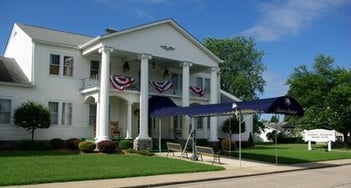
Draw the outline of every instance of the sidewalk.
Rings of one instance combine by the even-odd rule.
[[[213,164],[222,166],[226,169],[222,171],[176,174],[164,175],[148,176],[116,179],[98,180],[67,182],[31,185],[19,186],[15,186],[13,187],[44,188],[73,188],[82,187],[86,188],[119,187],[145,187],[167,185],[173,184],[195,182],[209,180],[217,180],[221,179],[241,177],[268,174],[279,173],[300,170],[329,167],[344,165],[351,165],[351,159],[338,160],[332,161],[327,161],[315,163],[309,163],[294,165],[275,165],[241,160],[243,161],[221,157],[221,164]],[[212,164],[209,157],[204,157],[204,161],[194,161],[200,163]],[[166,153],[158,153],[157,155],[166,157]],[[185,161],[190,159],[181,159]]]

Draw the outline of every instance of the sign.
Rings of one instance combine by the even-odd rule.
[[[311,141],[318,142],[328,142],[328,151],[331,151],[331,142],[335,142],[336,138],[336,131],[334,130],[316,129],[312,130],[304,130],[304,138],[305,142],[308,142],[308,150],[312,150],[311,143]]]
[[[328,142],[330,141],[335,142],[336,138],[335,130],[316,129],[315,129],[313,130],[304,130],[304,138],[305,142],[309,141],[322,142]]]

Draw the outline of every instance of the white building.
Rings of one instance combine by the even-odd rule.
[[[223,99],[238,100],[220,90],[219,65],[222,61],[171,19],[164,20],[119,31],[108,29],[105,34],[94,38],[82,35],[22,24],[15,23],[9,37],[4,56],[0,60],[0,140],[13,140],[30,139],[30,134],[24,129],[13,125],[13,116],[15,109],[28,100],[39,102],[47,106],[50,111],[52,126],[48,129],[37,129],[34,136],[38,140],[48,140],[54,138],[94,138],[98,141],[118,137],[136,140],[140,147],[150,147],[151,139],[158,136],[158,122],[153,122],[149,117],[150,98],[161,96],[173,101],[177,105],[183,106],[219,103]],[[162,138],[187,138],[189,133],[189,119],[185,117],[168,117],[162,119]],[[213,142],[217,141],[221,124],[218,117],[198,118],[196,124],[198,136]],[[204,89],[204,95],[195,94],[190,87],[196,87]]]

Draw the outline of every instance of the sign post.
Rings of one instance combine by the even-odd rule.
[[[336,131],[334,130],[316,129],[312,130],[304,130],[304,141],[307,142],[308,142],[308,149],[309,151],[312,150],[311,142],[313,141],[316,142],[328,142],[328,151],[331,151],[331,142],[335,142],[336,138]]]

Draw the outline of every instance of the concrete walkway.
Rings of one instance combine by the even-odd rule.
[[[313,163],[308,163],[293,165],[275,165],[242,160],[243,161],[221,157],[221,164],[213,164],[216,165],[222,166],[226,169],[221,171],[207,172],[191,173],[179,174],[161,175],[125,178],[101,180],[78,181],[72,182],[67,182],[43,184],[16,186],[14,187],[43,188],[73,188],[82,187],[87,188],[132,187],[147,187],[165,185],[194,182],[210,180],[217,180],[221,179],[241,177],[258,175],[267,174],[280,173],[299,170],[303,170],[315,168],[320,168],[344,165],[351,165],[351,159],[338,160]],[[195,161],[193,162],[201,163],[212,164],[210,157],[204,157],[204,161]],[[166,157],[166,153],[158,153],[157,155]],[[185,161],[190,159],[181,159]]]

